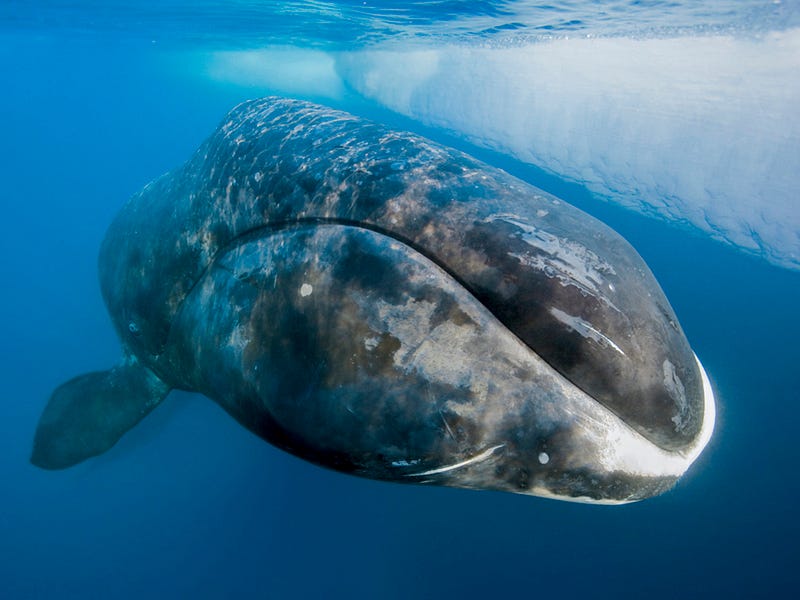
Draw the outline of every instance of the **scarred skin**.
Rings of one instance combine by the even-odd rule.
[[[103,294],[128,358],[164,387],[199,391],[217,402],[244,426],[279,447],[324,466],[372,478],[614,502],[635,500],[667,490],[696,455],[709,405],[700,368],[663,293],[640,257],[617,233],[577,209],[497,169],[413,134],[396,132],[339,111],[296,100],[267,98],[238,105],[185,165],[155,181],[128,202],[110,228],[101,250],[99,267]],[[659,462],[677,467],[642,467],[642,455]]]

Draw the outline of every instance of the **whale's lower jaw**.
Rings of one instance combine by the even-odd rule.
[[[521,493],[548,498],[584,503],[614,505],[631,503],[660,494],[670,489],[691,466],[709,442],[715,426],[716,410],[714,393],[707,375],[699,359],[694,355],[702,379],[703,399],[703,416],[702,426],[693,443],[679,452],[670,452],[662,449],[627,427],[612,427],[607,430],[606,447],[608,451],[595,455],[599,459],[598,470],[593,477],[592,495],[577,495],[573,493],[563,493],[559,490],[545,487],[534,487]]]
[[[714,393],[707,375],[699,359],[695,356],[703,385],[703,425],[693,444],[679,452],[666,451],[645,438],[609,412],[601,427],[596,413],[590,417],[591,428],[573,427],[571,445],[573,449],[570,463],[548,472],[541,472],[529,486],[508,486],[506,481],[500,483],[495,479],[493,459],[503,453],[504,445],[498,445],[461,463],[420,474],[430,476],[449,476],[449,481],[430,479],[419,483],[433,483],[471,489],[494,489],[520,494],[579,503],[607,505],[620,505],[639,501],[668,491],[691,466],[709,442],[715,425],[716,411]],[[544,452],[533,458],[540,463],[548,463],[552,458]]]

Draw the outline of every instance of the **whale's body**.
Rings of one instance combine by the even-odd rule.
[[[283,449],[324,466],[375,479],[510,491],[569,499],[616,503],[641,499],[667,490],[701,452],[713,429],[714,403],[710,386],[658,284],[637,253],[614,231],[573,207],[501,171],[415,135],[397,132],[339,111],[296,100],[269,98],[240,104],[183,167],[154,181],[126,204],[110,228],[101,249],[99,267],[102,292],[125,351],[123,360],[111,371],[80,376],[56,389],[39,423],[32,461],[45,468],[64,468],[108,449],[175,388],[197,391],[213,399],[245,427]]]

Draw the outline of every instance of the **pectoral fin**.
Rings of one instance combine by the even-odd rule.
[[[88,373],[77,377],[63,384],[54,391],[39,421],[34,440],[31,463],[45,469],[60,469],[69,467],[108,450],[129,430],[148,414],[164,399],[170,388],[149,369],[141,364],[134,358],[129,357],[109,371]]]

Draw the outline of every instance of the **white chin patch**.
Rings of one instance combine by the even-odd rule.
[[[586,448],[581,465],[571,465],[600,473],[628,475],[633,477],[656,478],[677,478],[684,474],[709,442],[714,429],[716,412],[714,394],[703,366],[695,355],[702,381],[703,397],[703,424],[693,443],[681,451],[670,452],[652,443],[609,411],[594,414],[584,425],[583,435]],[[538,487],[526,492],[533,495],[575,502],[598,504],[625,504],[639,499],[595,499],[587,497],[573,497],[556,494],[542,487]]]

